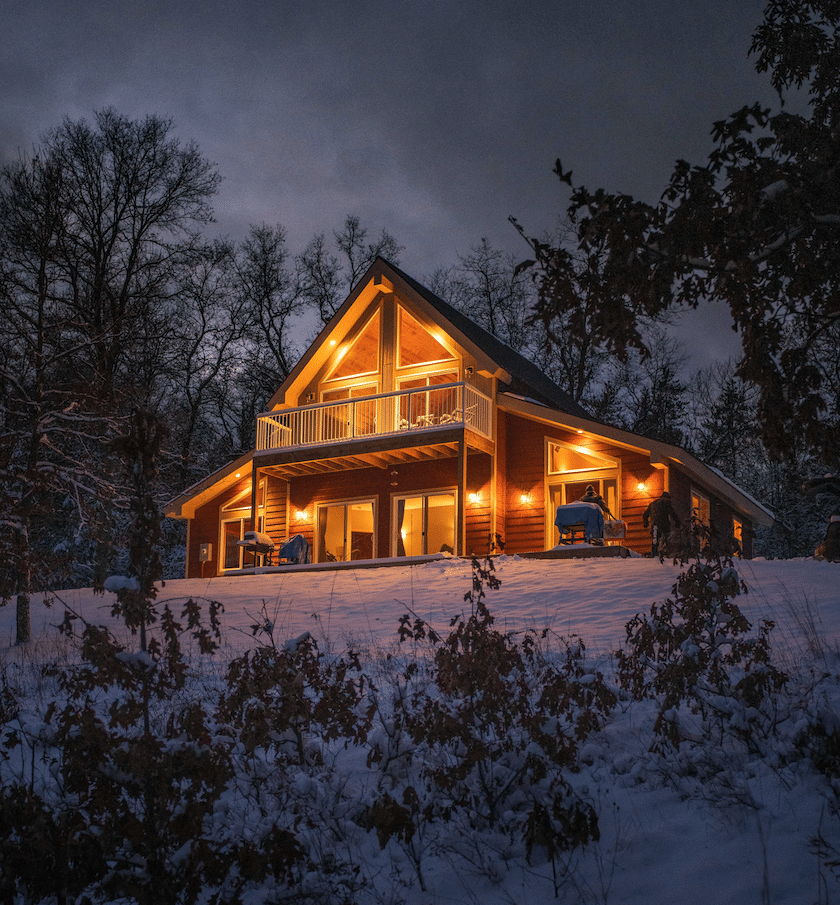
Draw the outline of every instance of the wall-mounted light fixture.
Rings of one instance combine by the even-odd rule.
[[[644,482],[639,482],[637,485],[637,490],[641,493],[645,492],[646,490],[646,486]]]
[[[307,510],[296,510],[296,520],[300,522],[307,520]]]
[[[531,495],[528,493],[522,493],[520,497],[520,502],[525,505],[529,505],[531,502]]]
[[[476,492],[472,492],[468,495],[468,499],[471,504],[477,504],[480,500],[480,495]]]

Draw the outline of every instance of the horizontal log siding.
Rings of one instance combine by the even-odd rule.
[[[652,499],[664,490],[664,471],[653,467],[645,455],[614,446],[599,438],[582,439],[577,433],[510,414],[505,414],[506,454],[508,466],[505,531],[506,552],[517,553],[541,550],[553,542],[553,536],[546,537],[546,484],[545,437],[573,445],[584,445],[595,454],[601,453],[619,462],[621,478],[619,494],[621,509],[620,516],[627,522],[627,535],[623,544],[638,552],[648,552],[650,548],[649,532],[642,525],[642,514]],[[524,493],[531,495],[531,504],[523,504],[520,497]],[[639,491],[638,483],[645,483],[645,491]]]
[[[466,524],[465,553],[469,555],[474,554],[481,556],[488,552],[488,546],[492,518],[491,498],[492,458],[486,454],[474,454],[468,456],[466,481],[467,485],[467,494],[465,518]],[[479,498],[475,504],[469,501],[469,493],[477,493]]]
[[[496,514],[493,532],[499,534],[503,543],[505,542],[506,522],[508,506],[507,477],[507,437],[506,433],[507,419],[503,412],[497,409],[496,436],[495,453],[496,457],[495,466],[495,484],[494,491]]]
[[[288,536],[287,482],[268,475],[267,484],[265,522],[265,531],[277,545]]]
[[[208,577],[219,573],[220,553],[219,545],[220,519],[220,508],[245,490],[251,488],[250,474],[234,486],[198,508],[191,524],[186,560],[186,578]],[[199,561],[199,546],[206,543],[212,544],[212,559],[204,565],[204,576],[202,576],[202,565]],[[247,496],[245,505],[250,506],[250,496]]]
[[[544,454],[543,450],[546,427],[541,424],[505,413],[505,425],[507,476],[505,498],[505,518],[503,536],[505,552],[511,554],[536,551],[545,549]],[[524,494],[530,495],[530,504],[523,504],[520,497]]]

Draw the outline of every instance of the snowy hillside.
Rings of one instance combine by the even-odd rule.
[[[738,646],[738,622],[727,610],[729,572],[713,575],[696,593],[713,607],[711,659],[671,707],[662,703],[677,683],[646,652],[644,632],[619,672],[615,651],[624,644],[626,622],[670,596],[681,568],[641,558],[537,561],[502,556],[494,562],[501,587],[484,591],[494,625],[479,630],[510,635],[484,648],[499,659],[469,667],[486,671],[486,689],[469,692],[473,712],[464,708],[464,660],[432,658],[444,646],[454,616],[470,617],[471,564],[451,558],[409,567],[300,572],[169,582],[157,598],[179,617],[186,599],[223,602],[221,648],[212,656],[190,649],[188,680],[155,710],[156,724],[196,701],[212,716],[200,737],[226,745],[237,775],[221,784],[193,834],[216,851],[283,835],[287,864],[251,873],[234,858],[223,880],[205,873],[192,902],[218,892],[221,901],[308,901],[376,903],[532,903],[554,901],[596,903],[826,903],[840,901],[840,693],[840,566],[811,560],[736,563],[748,591],[733,598],[751,624],[741,658],[722,680],[715,671]],[[48,607],[32,602],[33,643],[24,649],[14,647],[14,606],[0,608],[1,734],[8,755],[0,764],[5,792],[17,782],[32,788],[52,807],[81,807],[74,793],[55,785],[56,726],[44,717],[50,701],[63,707],[77,691],[42,673],[42,665],[74,659],[73,646],[56,631],[65,605],[86,621],[106,624],[134,650],[136,644],[109,614],[115,595],[72,590]],[[259,743],[231,742],[229,726],[247,724],[258,696],[257,656],[248,659],[248,693],[224,683],[228,662],[259,645],[273,645],[270,662],[296,663],[314,713],[304,732],[278,723]],[[193,839],[169,852],[166,869],[177,875],[180,864],[197,864]],[[670,651],[671,663],[683,668],[703,644],[692,636]],[[493,696],[498,713],[510,716],[501,735],[491,713],[475,717]],[[761,620],[773,620],[768,662],[757,631]],[[664,659],[663,614],[647,625]],[[400,643],[397,629],[405,613],[404,634],[437,631],[440,642],[416,636]],[[85,700],[113,701],[113,687],[84,691]],[[309,631],[321,656],[307,659],[300,639]],[[654,696],[635,700],[633,682],[639,680]],[[271,688],[265,687],[260,708],[270,707]],[[94,883],[93,901],[109,900]],[[352,725],[339,724],[338,713],[352,715]],[[546,704],[549,684],[560,698]]]

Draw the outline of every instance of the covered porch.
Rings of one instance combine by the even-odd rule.
[[[462,421],[446,420],[427,410],[437,418],[402,430],[358,436],[351,430],[342,438],[258,449],[252,459],[251,524],[269,533],[276,543],[294,535],[302,535],[310,546],[313,564],[357,562],[448,553],[459,556],[486,547],[486,539],[493,527],[494,495],[492,476],[495,451],[491,424],[482,430],[462,414]],[[325,413],[336,406],[315,406],[321,424],[329,423]],[[388,394],[376,398],[390,404],[407,394]]]

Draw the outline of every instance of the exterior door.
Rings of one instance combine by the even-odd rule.
[[[316,562],[329,562],[371,559],[375,557],[375,511],[374,500],[360,500],[321,505],[317,508],[317,533]]]
[[[243,547],[239,546],[239,541],[244,539],[245,532],[250,529],[251,512],[250,507],[250,492],[244,492],[220,509],[220,542],[221,556],[219,564],[221,571],[236,570],[241,569],[247,565],[251,565],[250,561],[246,562],[246,555]],[[256,531],[264,532],[267,484],[263,479],[258,486],[256,521]],[[264,557],[258,554],[253,557],[253,566],[260,566],[264,564]]]
[[[454,552],[455,538],[456,498],[454,492],[436,492],[395,498],[393,523],[395,527],[394,547],[396,556],[416,556],[440,552]]]
[[[618,518],[617,487],[617,479],[610,477],[591,477],[584,479],[577,477],[565,480],[561,483],[549,485],[548,492],[549,505],[548,518],[550,535],[553,539],[552,546],[559,544],[559,533],[554,523],[557,507],[580,500],[590,485],[602,496],[612,514]]]

